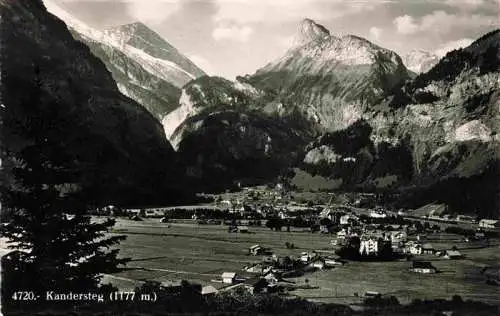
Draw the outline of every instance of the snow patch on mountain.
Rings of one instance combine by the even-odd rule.
[[[200,109],[197,109],[194,105],[189,94],[183,89],[179,102],[180,106],[178,108],[167,115],[162,119],[162,124],[164,128],[167,139],[172,141],[172,137],[179,126],[188,118],[198,113]]]
[[[250,96],[258,96],[262,95],[262,92],[261,92],[251,85],[247,83],[244,83],[237,81],[236,80],[233,84],[233,88],[246,94]]]
[[[455,131],[455,141],[461,142],[465,141],[474,140],[478,140],[483,142],[487,142],[491,140],[491,130],[479,120],[473,120],[462,125],[458,127]]]
[[[138,62],[147,71],[153,75],[166,81],[180,88],[188,82],[196,78],[196,75],[190,73],[171,61],[154,57],[142,50],[127,44],[127,42],[133,34],[124,32],[105,30],[107,31],[100,31],[90,27],[73,16],[50,0],[43,0],[48,10],[48,11],[60,18],[72,29],[85,39],[103,44],[118,50],[125,54],[128,57]]]
[[[346,127],[351,125],[355,122],[361,119],[363,114],[362,110],[357,106],[353,104],[349,104],[343,108],[342,111],[342,118],[343,122]]]
[[[435,65],[439,62],[440,58],[437,54],[428,51],[422,50],[413,50],[402,56],[403,62],[408,69],[418,74],[423,73],[428,71]]]

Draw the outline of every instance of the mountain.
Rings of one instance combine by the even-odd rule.
[[[299,163],[303,158],[302,148],[307,144],[307,137],[301,125],[295,125],[290,121],[278,119],[261,112],[235,108],[216,111],[203,112],[188,118],[179,128],[178,133],[182,133],[182,137],[178,143],[178,153],[181,164],[189,177],[204,191],[221,191],[235,187],[238,182],[248,185],[268,183],[281,175],[289,168]]]
[[[310,19],[304,19],[299,25],[293,41],[292,47],[299,47],[305,44],[312,42],[320,42],[329,38],[330,38],[330,31],[323,26],[316,23]]]
[[[16,1],[0,0],[2,20],[2,103],[2,145],[12,152],[29,151],[34,137],[44,137],[48,159],[68,171],[66,182],[82,185],[95,203],[121,203],[132,204],[170,202],[183,196],[183,189],[179,188],[179,176],[176,172],[176,154],[164,135],[163,127],[152,115],[136,102],[120,93],[115,82],[103,63],[82,43],[73,39],[64,22],[47,12],[41,1]],[[40,126],[40,135],[20,136],[19,129],[26,123]],[[176,178],[176,184],[171,183],[170,178]]]
[[[405,54],[402,58],[403,62],[407,68],[417,74],[423,73],[428,71],[435,65],[439,62],[440,58],[435,54],[431,52],[423,50],[413,50]]]
[[[500,29],[486,34],[465,48],[449,52],[433,68],[396,88],[386,99],[378,104],[366,118],[371,127],[370,138],[375,142],[391,144],[404,144],[403,150],[412,154],[404,160],[410,159],[412,168],[411,185],[415,186],[412,190],[406,191],[408,199],[414,205],[435,200],[443,202],[451,206],[454,211],[472,213],[484,217],[497,217],[500,203],[499,160],[500,149],[498,136],[500,112],[498,105],[500,101]],[[389,160],[391,164],[401,160],[401,153],[398,159]],[[391,175],[391,171],[387,169],[385,175]]]
[[[311,20],[304,20],[299,27],[296,43],[282,58],[269,64],[252,75],[243,77],[244,81],[264,92],[284,107],[295,108],[304,116],[319,126],[319,133],[304,149],[304,158],[300,166],[302,170],[333,180],[346,190],[388,190],[402,193],[402,203],[411,207],[436,200],[446,203],[456,212],[468,212],[485,217],[498,217],[500,200],[498,128],[500,87],[499,60],[499,31],[493,31],[480,38],[466,48],[450,52],[426,72],[411,77],[398,55],[355,36],[334,37]]]
[[[311,20],[307,19],[300,24],[293,44],[284,57],[259,70],[253,76],[238,77],[235,83],[221,78],[203,77],[189,83],[183,89],[180,107],[168,115],[163,121],[166,132],[190,174],[202,179],[217,179],[218,184],[234,179],[251,178],[268,181],[304,160],[304,155],[314,150],[314,145],[306,147],[316,137],[326,132],[340,131],[362,118],[372,105],[399,84],[410,77],[397,53],[376,46],[364,39],[351,35],[340,38],[332,36],[327,29]]]
[[[291,115],[279,116],[263,111],[261,101],[266,95],[248,84],[237,81],[233,82],[219,77],[210,77],[206,76],[192,81],[183,88],[179,108],[168,115],[162,122],[172,144],[177,151],[180,162],[187,174],[197,185],[199,190],[210,191],[218,191],[233,187],[239,182],[250,184],[266,183],[274,179],[290,166],[299,163],[302,159],[302,149],[311,139],[312,126],[308,126],[300,119]]]
[[[297,107],[303,112],[307,118],[315,121],[326,131],[333,131],[345,128],[362,117],[364,112],[381,98],[396,85],[409,78],[409,73],[396,53],[378,46],[365,39],[352,35],[337,37],[330,35],[326,28],[309,19],[305,19],[298,27],[293,46],[288,50],[284,56],[260,69],[253,75],[244,77],[246,82],[267,93],[275,95],[274,99],[277,104],[285,104],[289,107]]]
[[[93,54],[103,61],[117,83],[121,92],[138,102],[145,107],[160,120],[167,114],[176,108],[181,93],[180,89],[188,82],[206,74],[159,35],[145,25],[139,22],[120,26],[101,31],[90,27],[73,16],[49,0],[44,0],[49,11],[66,22],[75,39],[84,42],[91,50]]]

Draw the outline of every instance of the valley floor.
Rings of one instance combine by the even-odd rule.
[[[263,227],[250,227],[250,234],[227,233],[227,225],[199,225],[195,223],[160,223],[158,219],[146,219],[140,222],[118,218],[114,233],[127,235],[127,239],[120,245],[122,256],[132,258],[125,271],[112,275],[105,276],[104,282],[110,282],[124,289],[132,289],[145,280],[152,280],[162,282],[185,280],[221,288],[222,284],[214,281],[220,278],[223,272],[240,272],[244,266],[261,261],[261,258],[247,255],[249,247],[255,244],[272,248],[273,252],[279,256],[289,255],[297,257],[301,252],[316,250],[334,253],[330,242],[335,236],[304,232],[294,229],[290,232],[276,232]],[[456,260],[446,260],[430,255],[415,258],[430,261],[441,273],[430,275],[412,273],[408,269],[411,263],[406,261],[386,262],[350,262],[343,266],[332,269],[308,273],[302,277],[288,280],[304,286],[306,278],[313,289],[296,290],[290,293],[311,300],[332,303],[357,303],[361,300],[354,293],[362,294],[369,290],[396,296],[403,304],[417,298],[424,299],[450,298],[454,295],[459,295],[464,298],[500,305],[500,287],[486,284],[480,272],[484,266],[499,264],[500,260],[500,240],[493,240],[488,248],[474,248],[463,242],[461,236],[442,233],[427,237],[438,251],[457,246],[466,259]],[[285,242],[293,243],[296,249],[286,249]]]

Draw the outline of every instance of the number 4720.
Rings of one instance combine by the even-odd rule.
[[[36,297],[34,292],[28,291],[18,291],[13,293],[12,298],[13,300],[22,301],[29,301],[36,300]]]

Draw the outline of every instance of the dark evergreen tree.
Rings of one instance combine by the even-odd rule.
[[[94,206],[89,205],[78,181],[81,168],[75,158],[65,150],[65,138],[64,130],[67,124],[72,124],[72,114],[65,111],[66,107],[53,100],[44,91],[39,70],[36,66],[32,91],[27,91],[25,99],[18,108],[3,107],[1,115],[2,138],[1,143],[3,168],[0,187],[3,209],[8,209],[10,215],[6,224],[2,228],[2,235],[8,239],[9,247],[16,250],[2,259],[2,297],[4,306],[12,305],[15,291],[31,291],[44,297],[46,291],[77,292],[97,291],[101,278],[101,274],[116,271],[119,264],[125,264],[129,259],[118,259],[118,249],[108,250],[126,237],[122,236],[108,236],[107,232],[115,224],[113,219],[98,222],[91,220],[88,210]]]

